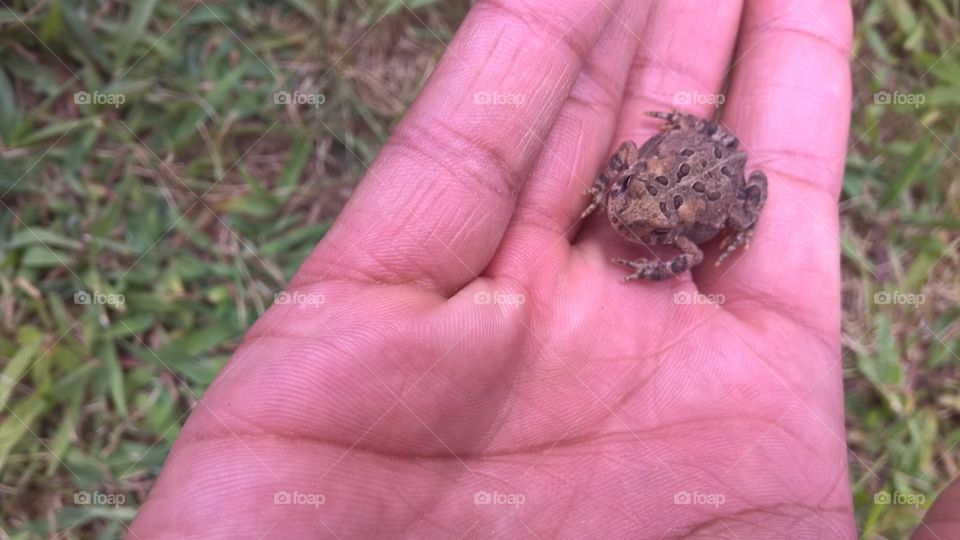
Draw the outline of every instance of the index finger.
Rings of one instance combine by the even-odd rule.
[[[759,298],[793,316],[804,318],[813,326],[834,330],[840,326],[837,319],[839,298],[839,240],[837,203],[843,176],[850,118],[851,87],[849,61],[853,18],[849,4],[832,0],[753,0],[746,3],[727,101],[721,121],[741,138],[741,145],[749,156],[745,174],[760,168],[768,177],[768,199],[758,221],[750,249],[726,260],[718,267],[701,268],[697,275],[699,284],[706,289],[722,292],[728,299]]]
[[[450,294],[478,275],[493,256],[513,212],[516,197],[554,119],[565,100],[590,50],[622,0],[534,0],[527,2],[479,2],[468,15],[428,83],[384,147],[342,213],[317,249],[308,257],[291,284],[295,285],[333,276],[393,283],[412,283]]]

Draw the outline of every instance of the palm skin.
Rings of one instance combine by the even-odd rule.
[[[722,3],[554,0],[515,4],[477,3],[420,97],[371,167],[350,203],[286,290],[303,301],[273,306],[255,325],[191,416],[129,536],[206,535],[268,537],[584,537],[855,537],[847,471],[840,367],[839,262],[836,204],[843,167],[849,110],[849,7],[833,1],[754,1]],[[740,136],[751,162],[770,177],[770,194],[751,246],[716,266],[716,243],[707,245],[704,264],[672,281],[624,283],[625,269],[609,260],[650,255],[622,240],[600,214],[577,222],[589,199],[582,192],[622,139],[646,140],[658,124],[643,113],[678,105],[688,113],[711,115],[715,105],[693,97],[718,94],[733,62],[721,122]],[[477,92],[523,96],[521,106],[489,104]]]

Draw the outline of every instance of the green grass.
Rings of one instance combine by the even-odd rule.
[[[960,314],[960,255],[960,182],[960,133],[957,122],[960,111],[960,6],[957,1],[889,1],[855,2],[857,20],[853,69],[855,83],[854,112],[841,213],[842,223],[846,410],[851,469],[858,523],[865,537],[905,538],[942,487],[960,474],[960,337],[957,319]],[[882,491],[900,494],[922,504],[873,504],[877,494]],[[902,94],[901,104],[876,103],[875,93]]]
[[[422,1],[349,3],[307,0],[279,2],[73,2],[49,0],[0,4],[0,422],[0,527],[12,537],[117,537],[145,497],[185,417],[248,326],[264,309],[324,232],[451,38],[469,4]],[[915,526],[925,506],[874,504],[877,491],[922,494],[927,504],[960,468],[960,337],[959,323],[960,149],[960,3],[956,0],[856,0],[855,111],[842,205],[845,373],[851,471],[859,526],[865,537],[901,537]],[[273,102],[276,91],[324,95],[323,105],[290,107]],[[77,491],[125,497],[119,505],[74,505]],[[874,103],[879,91],[924,96],[921,106]],[[117,306],[74,303],[79,290],[124,298]],[[123,105],[75,103],[75,92],[113,96],[123,95]],[[908,295],[924,295],[922,304],[876,302],[876,293]]]

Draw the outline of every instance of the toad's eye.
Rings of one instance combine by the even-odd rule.
[[[656,229],[651,232],[654,234],[660,236],[668,234],[669,230],[667,229]]]

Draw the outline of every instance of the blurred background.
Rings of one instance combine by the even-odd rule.
[[[420,0],[177,1],[173,0],[1,0],[0,5],[0,538],[110,538],[122,535],[151,486],[183,421],[251,322],[268,307],[302,259],[326,231],[351,190],[427,77],[469,8],[471,2]],[[855,87],[850,148],[840,209],[843,253],[843,351],[849,455],[858,526],[863,538],[906,537],[940,489],[960,473],[960,171],[960,0],[853,0],[856,23],[852,68]]]

